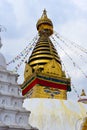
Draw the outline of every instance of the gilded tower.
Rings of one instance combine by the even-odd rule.
[[[35,47],[34,48],[30,57],[25,66],[24,77],[24,84],[23,82],[21,89],[22,87],[22,94],[27,96],[31,98],[50,98],[63,99],[67,99],[67,92],[70,91],[71,91],[70,82],[70,78],[67,78],[64,71],[62,70],[62,66],[60,58],[50,38],[50,37],[53,33],[53,24],[52,22],[47,16],[46,10],[44,10],[42,15],[40,19],[38,21],[36,25],[39,34],[39,38],[37,42]]]

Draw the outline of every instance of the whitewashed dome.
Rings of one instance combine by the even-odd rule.
[[[82,120],[86,115],[87,109],[87,105],[80,102],[69,100],[65,100],[51,99],[47,99],[41,98],[43,99],[36,98],[32,98],[30,99],[26,99],[24,102],[24,106],[27,110],[31,111],[31,115],[30,116],[29,121],[32,126],[36,126],[39,130],[80,130],[81,125],[82,121]]]
[[[7,68],[6,65],[6,61],[4,56],[0,53],[0,69],[6,69]]]

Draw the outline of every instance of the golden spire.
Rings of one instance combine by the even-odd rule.
[[[36,25],[38,31],[40,35],[45,32],[45,34],[49,34],[47,35],[49,36],[53,34],[53,24],[51,20],[47,17],[47,12],[44,8],[43,13],[41,17],[38,21]]]
[[[42,69],[43,69],[44,65],[50,61],[50,60],[55,59],[58,63],[61,68],[61,66],[60,57],[59,57],[57,52],[52,42],[49,37],[53,32],[53,25],[51,20],[47,17],[47,13],[45,9],[44,8],[41,18],[38,20],[37,25],[37,29],[40,35],[40,36],[39,40],[38,40],[36,45],[32,52],[32,53],[28,61],[28,64],[34,69],[32,70],[36,70],[37,66],[38,63],[38,67]]]
[[[30,57],[29,58],[28,62],[26,63],[24,75],[24,80],[25,80],[22,86],[23,91],[22,92],[24,96],[26,93],[29,94],[29,97],[38,98],[53,98],[51,97],[62,99],[67,99],[67,91],[71,91],[70,84],[70,79],[68,78],[64,75],[64,71],[62,69],[61,61],[59,56],[54,45],[49,37],[49,36],[53,34],[53,25],[51,20],[47,17],[47,13],[45,9],[40,19],[38,21],[36,26],[39,33],[39,38],[34,48]],[[49,91],[50,93],[46,92]]]

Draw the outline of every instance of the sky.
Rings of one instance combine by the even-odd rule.
[[[0,33],[2,40],[3,46],[0,51],[5,56],[7,64],[10,60],[11,60],[23,50],[32,40],[37,33],[36,26],[37,20],[41,17],[43,9],[46,8],[48,17],[52,20],[54,27],[55,31],[71,41],[72,41],[79,45],[87,50],[87,0],[36,0],[0,0],[0,25],[1,25],[6,28],[6,31]],[[77,91],[80,95],[82,87],[85,90],[87,94],[87,77],[86,79],[87,71],[87,55],[76,48],[72,46],[68,43],[69,48],[66,47],[64,43],[60,42],[60,44],[65,51],[70,55],[78,67],[74,67],[72,63],[64,52],[58,46],[57,49],[58,53],[60,56],[64,64],[66,69],[65,71],[67,70],[71,78],[71,80]],[[18,71],[18,73],[20,76],[18,82],[22,83],[24,79],[23,80],[24,65],[26,64],[23,64]],[[68,93],[68,98],[77,100],[77,96],[72,87],[72,92]],[[13,64],[12,63],[8,69],[14,69],[14,67],[16,63]],[[80,55],[82,55],[82,59],[81,60]]]

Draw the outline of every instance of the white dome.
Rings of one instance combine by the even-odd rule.
[[[86,116],[87,108],[87,106],[84,104],[78,102],[67,100],[48,99],[42,99],[34,98],[32,99],[26,99],[24,103],[24,107],[26,107],[26,109],[31,111],[31,115],[30,116],[29,121],[32,126],[34,126],[40,130],[74,130],[78,128],[78,130],[80,130],[82,120],[79,119],[83,118],[82,119]]]
[[[6,61],[3,55],[0,53],[0,69],[6,69],[7,68],[6,65]]]

